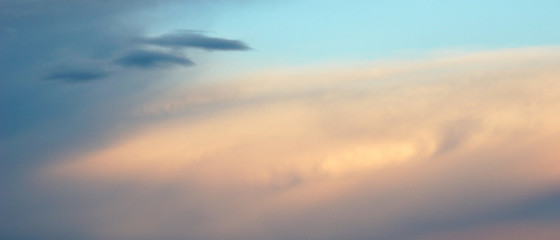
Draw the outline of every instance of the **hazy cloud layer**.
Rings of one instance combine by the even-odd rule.
[[[71,68],[66,70],[58,70],[50,73],[44,78],[47,80],[60,80],[72,82],[78,82],[95,80],[109,76],[109,72],[101,70],[89,70],[85,69],[85,70]]]
[[[153,37],[147,34],[150,22],[133,16],[136,10],[156,11],[167,4],[203,2],[194,0],[89,0],[0,0],[0,239],[70,239],[133,240],[310,239],[556,239],[560,234],[559,206],[560,174],[558,163],[560,108],[560,49],[551,47],[476,53],[454,58],[319,66],[315,68],[266,69],[252,75],[227,76],[225,81],[191,81],[191,70],[171,67],[193,65],[191,50],[250,50],[249,46],[235,36],[211,37],[202,32],[178,31]],[[89,82],[85,84],[61,84],[57,82]]]
[[[558,198],[560,169],[557,164],[560,98],[555,93],[560,90],[558,65],[560,53],[556,48],[479,53],[457,58],[381,64],[352,68],[321,67],[298,73],[270,71],[240,80],[208,85],[202,84],[138,106],[136,113],[149,119],[157,116],[159,120],[108,142],[94,150],[62,154],[63,160],[37,171],[46,188],[64,189],[72,197],[96,196],[101,199],[80,216],[88,233],[103,239],[249,239],[448,239],[452,236],[465,239],[490,239],[495,236],[516,240],[536,235],[548,240],[559,234]]]

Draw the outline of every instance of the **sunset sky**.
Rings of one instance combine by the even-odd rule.
[[[560,239],[560,1],[471,1],[205,0],[0,0],[0,239],[91,240],[383,240]]]

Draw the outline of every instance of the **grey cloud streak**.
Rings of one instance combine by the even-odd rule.
[[[111,55],[117,54],[110,54],[104,58],[96,60],[106,61],[108,65],[114,64],[126,68],[130,67],[146,69],[150,69],[167,67],[175,65],[182,66],[192,66],[196,64],[190,59],[184,56],[182,48],[198,48],[208,50],[231,51],[245,51],[251,48],[242,41],[203,36],[202,34],[188,33],[176,33],[153,38],[144,38],[140,41],[132,41],[140,44],[142,43],[167,48],[166,51],[152,50],[144,49],[139,46],[131,45],[136,49],[128,50],[126,45],[121,46],[126,53],[111,60]],[[101,70],[84,70],[69,68],[67,71],[56,70],[48,73],[44,78],[50,80],[60,80],[74,82],[82,82],[100,79],[110,75],[108,72]],[[118,48],[112,51],[118,51]]]
[[[156,51],[138,50],[132,51],[119,58],[114,61],[122,66],[131,67],[148,68],[169,66],[170,65],[177,65],[190,66],[195,64],[189,59],[184,57],[162,52]]]
[[[242,51],[250,49],[247,44],[241,41],[195,34],[190,31],[180,30],[154,38],[143,36],[142,28],[130,23],[125,23],[121,17],[124,13],[128,13],[151,6],[166,4],[192,2],[188,0],[169,0],[165,1],[145,0],[136,1],[130,0],[118,0],[114,1],[100,0],[87,1],[53,0],[38,1],[24,0],[20,1],[10,0],[0,2],[0,52],[3,56],[0,60],[0,64],[7,68],[16,69],[11,65],[42,65],[46,61],[51,62],[64,61],[60,54],[62,52],[67,55],[76,55],[93,60],[105,62],[108,66],[117,62],[113,59],[123,57],[118,54],[124,52],[148,50],[143,48],[146,42],[154,42],[150,45],[168,48],[172,55],[182,55],[183,51],[177,46],[200,48],[219,51],[232,50]],[[59,80],[67,82],[77,82],[86,77],[88,81],[105,78],[107,76],[89,76],[77,74],[80,66],[72,67],[72,62],[58,62],[69,67],[67,74],[58,69],[46,70],[39,79]],[[150,69],[170,64],[157,64],[154,58]],[[189,61],[185,57],[183,62],[175,60],[179,65],[187,66]],[[170,63],[171,58],[161,58],[161,60]],[[69,75],[64,78],[56,78],[56,75]],[[119,64],[126,67],[133,65]]]
[[[139,41],[144,43],[151,44],[164,47],[173,47],[196,48],[207,50],[238,51],[250,50],[251,48],[245,43],[239,40],[224,39],[205,36],[201,34],[185,31],[181,31],[176,33],[166,34],[158,37],[146,38],[140,39]]]
[[[117,53],[110,54],[100,59],[98,57],[97,61],[104,61],[109,65],[114,64],[126,68],[130,67],[146,69],[150,69],[167,67],[175,65],[182,66],[192,66],[196,64],[190,59],[184,56],[182,48],[198,48],[208,50],[231,51],[245,51],[251,49],[243,41],[209,37],[200,34],[190,33],[175,33],[153,38],[141,38],[141,41],[132,41],[133,50],[125,49],[130,47],[126,45],[121,46],[126,53],[116,57],[112,57]],[[55,70],[47,73],[44,79],[53,80],[59,80],[71,82],[83,82],[101,79],[110,75],[108,72],[101,70],[80,70],[78,66],[75,68],[68,68],[66,71],[62,70]],[[144,49],[133,44],[141,45],[142,43],[166,48],[166,51],[152,50]],[[120,51],[115,48],[114,52]]]

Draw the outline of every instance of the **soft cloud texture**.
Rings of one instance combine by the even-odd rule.
[[[556,239],[560,235],[558,146],[560,51],[556,47],[480,52],[451,57],[430,57],[407,61],[355,63],[352,59],[374,59],[396,53],[446,47],[506,47],[557,44],[555,2],[492,4],[482,1],[425,4],[412,1],[385,3],[361,0],[353,4],[337,1],[262,1],[238,12],[237,6],[247,1],[150,0],[0,0],[0,239],[98,239],[105,240],[264,239]],[[250,51],[249,43],[261,51],[236,55],[233,51]],[[316,61],[332,63],[313,67],[300,65]],[[450,55],[446,52],[436,52],[435,56]],[[250,75],[248,69],[259,69]]]
[[[90,235],[105,239],[184,239],[332,239],[428,239],[509,237],[513,239],[534,236],[550,239],[557,235],[558,217],[557,206],[560,168],[556,164],[560,99],[556,93],[560,90],[558,65],[560,53],[557,48],[536,48],[471,54],[462,57],[404,62],[366,64],[362,67],[323,67],[308,70],[272,71],[223,83],[196,85],[165,98],[140,104],[134,114],[159,120],[107,142],[91,151],[63,154],[60,162],[41,169],[38,177],[48,185],[81,195],[77,189],[94,189],[102,196],[118,189],[118,196],[106,196],[81,216]],[[519,236],[517,229],[528,231]]]

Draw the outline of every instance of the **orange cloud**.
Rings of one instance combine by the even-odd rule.
[[[125,183],[149,189],[170,188],[175,192],[169,205],[181,212],[194,211],[204,219],[196,224],[198,237],[209,239],[222,237],[273,239],[285,232],[304,239],[321,239],[348,234],[367,236],[380,232],[389,235],[423,218],[435,221],[473,212],[477,213],[559,187],[560,166],[556,162],[560,130],[560,81],[560,51],[554,47],[478,53],[459,57],[403,62],[365,64],[355,67],[298,69],[297,73],[285,72],[260,73],[238,80],[191,86],[161,99],[141,104],[133,113],[147,117],[157,116],[162,120],[147,124],[142,128],[99,149],[76,154],[42,170],[41,174],[48,179],[61,179],[106,185]],[[121,214],[131,230],[122,232],[110,227],[101,229],[109,235],[133,236],[135,229],[149,230],[157,237],[163,232],[180,235],[186,229],[161,225],[159,221],[180,221],[187,216],[179,214],[163,215],[153,214],[150,221],[137,223],[142,218],[118,207],[107,207]],[[161,204],[152,201],[131,201],[147,212],[153,212]],[[181,204],[190,194],[200,197],[198,204]]]

